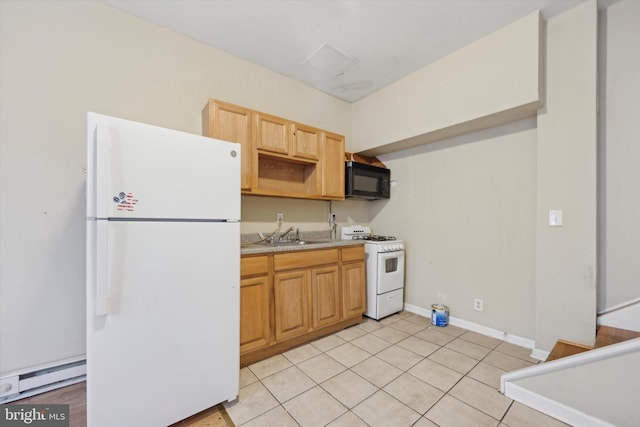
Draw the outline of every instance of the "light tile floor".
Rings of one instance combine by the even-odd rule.
[[[537,360],[529,357],[530,350],[454,326],[436,327],[431,325],[430,319],[406,312],[402,312],[377,322],[369,318],[360,324],[244,368],[240,372],[241,386],[239,399],[224,406],[236,426],[258,427],[287,426],[405,427],[450,426],[553,427],[566,425],[559,421],[511,400],[498,392],[500,377],[505,372],[536,364]]]

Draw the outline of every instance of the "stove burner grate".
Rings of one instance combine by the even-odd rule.
[[[379,241],[391,241],[396,240],[395,236],[373,235],[359,235],[357,236],[353,236],[354,241],[355,240],[360,240]]]

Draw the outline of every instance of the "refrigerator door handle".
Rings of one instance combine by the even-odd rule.
[[[97,126],[95,146],[96,160],[96,173],[95,177],[96,183],[96,195],[101,196],[96,198],[96,217],[101,218],[105,218],[109,216],[109,206],[113,201],[106,196],[109,194],[108,172],[110,168],[109,161],[110,157],[109,154],[111,150],[111,131],[108,125],[103,123],[98,123]]]
[[[96,230],[97,235],[96,242],[96,270],[95,279],[96,285],[95,316],[104,316],[109,314],[109,285],[110,281],[109,272],[109,251],[108,236],[108,221],[98,220]]]

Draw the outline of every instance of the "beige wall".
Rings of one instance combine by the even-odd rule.
[[[640,39],[640,1],[626,0],[609,6],[601,16],[601,55],[600,82],[601,87],[600,104],[600,146],[599,157],[600,179],[599,183],[600,199],[600,246],[598,310],[603,311],[633,301],[640,301],[640,266],[638,251],[640,240],[640,192],[637,187],[640,182],[640,105],[640,51],[638,47]]]
[[[336,201],[330,202],[326,201],[300,200],[274,197],[242,196],[242,233],[249,233],[273,231],[277,227],[276,220],[276,213],[280,212],[284,214],[283,230],[291,226],[298,228],[302,231],[308,231],[329,230],[328,217],[330,210],[336,214],[336,220],[339,227],[349,224],[368,224],[370,220],[370,205],[365,201],[354,200]],[[337,231],[339,237],[340,230],[338,227]]]
[[[536,249],[536,348],[550,351],[558,338],[591,345],[595,338],[596,304],[596,210],[597,66],[597,5],[595,1],[585,3],[547,21],[546,62],[546,88],[545,105],[538,115]],[[562,210],[564,219],[562,227],[549,227],[549,210]]]
[[[0,373],[84,354],[84,249],[85,113],[89,110],[195,133],[200,132],[200,111],[209,96],[276,114],[344,134],[350,151],[356,148],[351,138],[352,106],[303,85],[93,1],[4,1],[0,1],[0,249]],[[569,283],[580,295],[584,284],[588,300],[577,309],[584,327],[584,307],[591,307],[592,281],[584,268],[592,258],[590,207],[592,197],[590,145],[586,148],[586,188],[578,178],[570,203],[536,205],[541,169],[537,163],[539,131],[530,119],[383,156],[397,181],[390,201],[348,201],[331,203],[340,223],[372,223],[375,231],[407,239],[407,302],[423,307],[442,300],[451,306],[453,316],[536,340],[536,318],[544,314],[548,303],[536,295],[536,235],[541,227],[547,234],[545,211],[552,207],[565,209],[566,228],[554,234],[573,235],[560,246],[578,268],[572,267]],[[640,295],[638,263],[635,256],[640,227],[635,186],[638,181],[638,71],[637,30],[638,2],[625,0],[611,6],[607,17],[606,146],[605,179],[600,183],[606,194],[601,241],[606,241],[600,262],[607,267],[600,293],[600,309]],[[285,212],[285,224],[310,230],[325,227],[329,202],[243,196],[242,229],[246,232],[272,230],[276,212]],[[374,143],[382,144],[419,134],[425,129],[404,128],[401,121],[387,121]],[[574,315],[572,300],[559,299],[557,325]],[[378,120],[363,115],[353,121],[354,128],[378,124]],[[552,37],[574,34],[574,24],[553,29]],[[550,270],[540,267],[541,276],[564,272],[564,265],[559,261]],[[485,308],[481,314],[471,309],[475,297],[484,298]],[[563,98],[569,107],[582,102],[582,93],[576,98]],[[539,342],[551,342],[551,324]],[[583,225],[574,233],[576,210]],[[565,174],[551,175],[545,179],[564,181]],[[566,63],[567,73],[585,74]],[[590,21],[594,3],[588,3],[586,20]],[[570,166],[571,175],[584,176],[583,171]],[[556,22],[571,21],[574,11]],[[548,288],[548,299],[558,297]],[[587,25],[588,42],[593,28]],[[414,114],[429,116],[419,109]]]
[[[509,125],[433,143],[428,145],[381,156],[397,182],[389,202],[379,201],[373,204],[372,226],[375,230],[406,238],[406,303],[428,309],[433,303],[443,303],[449,306],[451,316],[522,337],[534,338],[535,229],[536,132],[534,119],[527,119]],[[485,309],[481,312],[473,310],[474,297],[483,299]]]
[[[423,309],[439,301],[449,305],[452,316],[534,340],[538,349],[549,350],[559,337],[590,344],[595,332],[596,260],[596,63],[597,4],[589,1],[547,22],[546,39],[534,56],[541,54],[546,88],[541,98],[546,104],[537,113],[537,124],[528,129],[497,128],[382,156],[392,169],[393,178],[398,180],[392,199],[373,207],[372,225],[375,229],[405,237],[408,241],[407,264],[407,302]],[[414,139],[429,123],[433,98],[425,97],[419,102],[406,91],[411,85],[401,81],[354,105],[354,137],[361,135],[366,121],[362,111],[383,117],[389,110],[389,99],[395,99],[394,105],[411,105],[410,126],[401,120],[384,120],[385,134],[392,138]],[[485,44],[479,41],[458,52],[469,60],[482,61]],[[565,223],[564,227],[550,228],[547,223],[549,209],[563,209]],[[437,79],[441,93],[456,94],[457,75]],[[495,90],[483,106],[489,111],[493,103],[511,99],[504,91]],[[440,116],[449,112],[451,120],[464,120],[457,109],[444,102]],[[442,64],[436,63],[405,79],[414,83],[417,75],[432,75]],[[453,98],[460,106],[479,102],[470,92]],[[520,55],[510,55],[493,62],[511,70],[511,61],[520,62]],[[482,314],[473,310],[473,298],[483,298],[485,305]],[[494,38],[514,36],[504,29],[492,34]],[[529,39],[533,30],[530,25],[520,36]],[[494,76],[484,73],[487,84],[491,88]],[[405,134],[410,128],[415,134]]]
[[[201,132],[200,113],[208,98],[213,97],[285,117],[343,134],[350,140],[351,105],[296,82],[94,1],[4,1],[0,1],[0,81],[2,97],[0,101],[1,227],[0,306],[0,374],[84,354],[85,219],[85,117],[87,110],[194,133]],[[316,204],[305,201],[289,201],[284,205],[298,213],[293,218],[311,226],[314,221],[326,227],[326,218],[316,218]],[[251,219],[242,228],[251,228],[251,221],[266,221],[259,229],[272,228],[275,217],[252,217],[244,207],[242,213]],[[259,209],[261,204],[243,199],[243,204]],[[263,205],[281,207],[280,201],[266,201]],[[302,207],[313,205],[307,215]]]
[[[540,44],[541,40],[541,15],[536,11],[462,48],[448,56],[353,104],[353,146],[356,150],[379,154],[403,149],[467,132],[486,128],[506,123],[528,116],[534,116],[540,104],[541,84]]]
[[[371,224],[375,232],[396,235],[407,240],[406,303],[428,310],[432,303],[443,303],[449,306],[451,316],[530,340],[535,338],[535,223],[537,170],[536,155],[537,136],[535,118],[521,120],[523,110],[534,117],[541,101],[542,37],[539,13],[533,13],[490,35],[354,104],[353,127],[354,145],[362,149],[371,149],[374,142],[382,145],[381,152],[430,141],[432,136],[444,137],[462,130],[491,128],[379,156],[392,169],[392,179],[396,180],[391,200],[372,202]],[[473,310],[474,298],[483,299],[483,312]]]

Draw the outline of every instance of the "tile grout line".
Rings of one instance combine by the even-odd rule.
[[[459,402],[490,417],[500,423],[506,416],[514,404],[512,399],[499,420],[478,408],[457,398],[449,393],[482,362],[491,367],[500,370],[504,369],[483,361],[494,352],[533,364],[529,361],[497,349],[503,342],[491,347],[464,338],[464,335],[470,332],[461,328],[462,332],[456,335],[443,332],[424,324],[408,320],[413,315],[409,315],[395,319],[384,324],[378,322],[375,328],[370,330],[361,327],[366,321],[353,327],[364,333],[348,340],[336,334],[332,334],[344,341],[339,344],[323,350],[310,341],[310,344],[320,353],[296,363],[291,360],[283,353],[284,359],[292,365],[282,369],[263,378],[258,378],[249,365],[248,367],[251,372],[277,403],[276,406],[246,421],[243,425],[254,420],[259,417],[280,406],[296,424],[301,425],[284,406],[284,404],[318,386],[341,406],[346,411],[330,421],[329,425],[349,412],[367,425],[352,409],[360,405],[375,394],[381,391],[391,398],[420,416],[412,425],[418,422],[422,417],[433,422],[425,415],[432,409],[447,395]],[[418,411],[383,389],[405,374],[442,392],[441,396],[423,412]],[[328,381],[347,371],[355,375],[375,388],[374,392],[356,403],[350,408],[322,385]],[[280,402],[263,381],[268,378],[290,368],[294,367],[313,382],[313,386],[289,398],[284,402]],[[462,375],[458,380],[445,391],[438,388],[408,372],[424,360],[428,360]],[[352,368],[372,358],[373,357],[399,370],[401,373],[380,387],[374,384],[354,370]],[[345,369],[319,382],[312,378],[303,370],[298,365],[321,355],[325,355]],[[475,362],[472,367],[462,373],[429,357],[444,348],[469,359]],[[346,344],[350,344],[367,353],[367,357],[352,366],[347,366],[327,352]],[[421,358],[406,368],[402,368],[391,362],[376,356],[393,347],[406,351]],[[477,359],[447,346],[459,338],[466,343],[481,347],[489,351],[482,358]],[[398,344],[409,338],[414,338],[436,346],[438,348],[424,356]],[[368,335],[384,341],[388,346],[374,353],[353,342],[358,339]],[[431,341],[417,335],[427,330],[431,330],[448,336],[452,339],[443,344]],[[394,343],[374,333],[384,328],[388,328],[406,335]],[[414,324],[421,329],[411,332],[392,326],[400,321],[406,321]],[[474,378],[469,378],[485,386],[494,387]],[[315,340],[318,341],[326,337]]]

